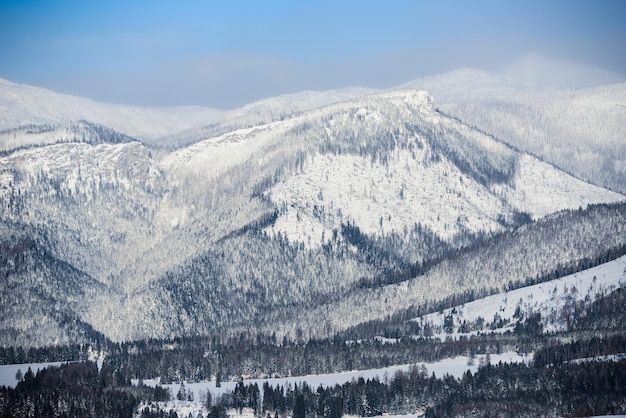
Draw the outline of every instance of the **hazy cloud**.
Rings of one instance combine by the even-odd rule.
[[[575,87],[575,88],[596,86],[620,82],[625,79],[622,75],[599,68],[584,64],[575,63],[565,60],[546,57],[535,53],[531,53],[523,56],[504,71],[505,74],[512,76],[545,84],[558,85],[564,87]]]
[[[462,67],[471,67],[505,74],[538,82],[570,87],[583,87],[624,81],[625,77],[621,74],[559,58],[549,58],[537,53],[520,53],[526,45],[490,40],[480,41],[472,40],[465,43],[434,45],[430,47],[400,50],[355,59],[302,63],[270,55],[237,53],[210,54],[173,60],[153,65],[136,68],[129,64],[116,71],[109,69],[78,74],[54,80],[54,89],[99,100],[140,105],[199,105],[223,108],[233,108],[263,98],[310,89],[321,90],[352,86],[390,88],[418,78],[445,72]]]
[[[209,2],[199,2],[187,7],[171,2],[76,3],[72,7],[45,2],[34,4],[13,3],[0,14],[0,77],[103,101],[143,105],[198,105],[231,108],[262,98],[311,89],[321,90],[352,86],[387,88],[403,84],[411,80],[466,67],[507,74],[564,86],[577,87],[626,80],[626,33],[623,19],[626,3],[618,1],[555,0],[550,2],[531,0],[520,2],[461,1],[417,2],[406,0],[387,5],[376,2],[353,2],[268,4],[256,3],[245,10],[226,2],[218,6]]]
[[[267,55],[253,54],[232,54],[215,54],[169,61],[155,66],[134,71],[127,69],[118,72],[106,71],[75,75],[58,79],[54,82],[60,90],[72,94],[90,96],[103,101],[155,106],[176,105],[201,105],[225,108],[232,108],[265,97],[290,92],[303,86],[299,76],[303,70],[297,63]]]

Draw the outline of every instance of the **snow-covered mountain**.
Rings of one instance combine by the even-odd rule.
[[[272,312],[265,316],[258,326],[266,331],[279,329],[293,335],[298,328],[306,330],[313,336],[323,335],[325,327],[339,333],[367,322],[384,322],[394,318],[412,319],[418,313],[441,311],[442,301],[450,302],[456,300],[473,300],[481,296],[521,287],[579,271],[588,266],[624,253],[626,246],[626,204],[610,206],[595,206],[585,210],[567,211],[558,213],[497,236],[465,249],[449,252],[446,258],[412,276],[411,280],[390,283],[384,278],[367,283],[361,280],[359,289],[302,311],[296,317],[285,320]]]
[[[462,234],[501,231],[507,223],[514,224],[514,217],[524,212],[535,219],[566,208],[574,208],[594,202],[607,202],[621,200],[621,195],[606,192],[577,180],[528,155],[523,155],[490,137],[434,112],[431,96],[423,92],[395,91],[352,102],[347,110],[343,104],[322,110],[324,118],[340,115],[318,131],[333,150],[308,156],[295,175],[269,189],[267,196],[276,206],[283,209],[271,231],[281,232],[291,240],[323,245],[342,224],[355,223],[365,234],[383,235],[408,231],[417,224],[427,228],[447,242]],[[351,141],[343,145],[349,152],[341,151],[345,136],[359,140],[359,150],[349,151],[355,144]],[[393,127],[386,125],[389,120],[404,121]]]
[[[307,93],[268,100],[226,114],[206,109],[178,110],[151,126],[153,117],[158,119],[161,111],[107,106],[24,86],[2,83],[3,120],[8,129],[0,133],[4,154],[0,157],[0,216],[3,222],[2,239],[12,243],[16,235],[33,244],[25,247],[5,245],[14,262],[5,271],[19,291],[3,287],[3,299],[22,294],[39,307],[42,317],[57,318],[58,304],[64,304],[63,315],[72,317],[84,335],[89,327],[117,340],[148,337],[170,337],[264,326],[271,317],[282,332],[297,334],[296,328],[310,327],[312,337],[339,329],[334,322],[348,302],[368,297],[368,286],[380,282],[391,284],[390,295],[407,279],[419,287],[426,264],[431,265],[465,246],[474,245],[555,212],[626,200],[623,195],[581,181],[435,109],[433,97],[423,90],[403,89],[366,95],[372,92],[359,88],[330,93]],[[551,261],[575,262],[619,245],[623,234],[590,225],[620,225],[620,208],[588,226]],[[459,292],[497,286],[505,279],[451,280],[449,262],[439,263],[432,273],[440,293],[428,293],[426,288],[407,293],[411,304],[418,305]],[[37,330],[20,320],[23,311],[3,305],[1,328],[7,336],[30,333],[35,345],[63,339],[64,327]],[[75,290],[60,286],[54,297],[38,291],[54,274],[40,272],[71,271]],[[531,264],[515,280],[545,274],[551,259]],[[515,251],[539,248],[533,240],[523,241]],[[607,244],[593,249],[584,247],[601,238]],[[314,326],[316,312],[330,319]],[[190,144],[173,150],[155,145]],[[45,323],[68,324],[56,318]]]
[[[0,132],[0,152],[8,152],[23,148],[27,148],[34,145],[39,146],[59,143],[76,142],[84,142],[93,144],[100,143],[118,143],[136,141],[134,138],[120,133],[101,125],[95,125],[83,120],[75,122],[69,122],[63,125],[26,125]]]
[[[626,192],[626,82],[590,88],[569,89],[535,83],[518,78],[499,75],[471,69],[463,69],[410,82],[403,86],[428,90],[437,100],[437,105],[442,111],[491,134],[517,148],[535,155],[582,179],[622,193]]]
[[[147,108],[101,103],[78,97],[56,93],[42,88],[13,83],[0,78],[0,132],[32,125],[59,126],[84,121],[97,125],[101,125],[141,140],[152,140],[184,130],[212,123],[218,119],[223,112],[216,109],[196,107],[158,108]],[[21,145],[35,145],[38,143],[33,140]]]
[[[239,128],[248,127],[278,120],[294,113],[370,94],[375,90],[364,88],[347,88],[323,92],[308,91],[261,100],[230,111],[209,108],[188,106],[164,108],[153,108],[101,103],[78,97],[56,93],[42,88],[13,83],[0,78],[0,151],[73,139],[78,141],[85,138],[77,129],[77,125],[86,124],[100,126],[151,144],[170,148],[192,143],[205,138]]]

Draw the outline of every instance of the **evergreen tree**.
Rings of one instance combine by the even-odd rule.
[[[307,410],[304,394],[300,393],[296,395],[294,407],[293,412],[293,418],[306,418],[306,408]]]

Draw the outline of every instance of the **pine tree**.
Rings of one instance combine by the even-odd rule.
[[[306,418],[306,405],[304,395],[300,393],[296,397],[295,401],[293,414],[293,418]]]
[[[187,395],[185,386],[183,381],[183,383],[181,383],[181,385],[177,394],[177,399],[180,401],[187,400]]]

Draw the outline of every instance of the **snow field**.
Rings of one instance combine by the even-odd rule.
[[[426,315],[413,319],[422,323],[429,323],[436,328],[441,329],[447,316],[453,315],[455,329],[465,321],[469,323],[475,322],[479,317],[484,319],[486,323],[492,322],[496,314],[510,323],[506,328],[513,328],[518,320],[513,317],[518,307],[525,318],[531,313],[540,313],[545,332],[565,330],[566,324],[561,315],[562,310],[567,306],[575,302],[586,301],[590,303],[600,295],[626,285],[626,255],[617,259],[590,269],[547,282],[518,289],[490,296],[439,312]],[[439,337],[455,336],[450,334],[440,333]]]
[[[42,370],[48,367],[58,367],[66,362],[49,362],[47,363],[34,363],[18,364],[0,365],[0,386],[15,387],[18,382],[15,377],[19,369],[24,376],[30,367],[35,376],[39,370]]]

